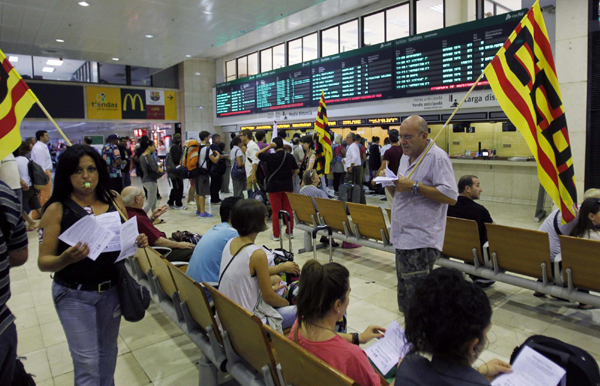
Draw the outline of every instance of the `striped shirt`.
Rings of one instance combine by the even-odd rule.
[[[15,318],[7,306],[7,302],[10,297],[10,281],[9,272],[10,268],[9,253],[27,247],[28,241],[25,226],[19,208],[20,205],[18,199],[12,189],[0,180],[0,334],[2,334],[10,324],[14,322]]]
[[[319,198],[330,199],[329,198],[326,193],[317,187],[313,185],[309,185],[301,188],[299,193],[303,195],[310,196],[312,199],[315,210],[317,210],[316,204],[314,198],[315,197]]]

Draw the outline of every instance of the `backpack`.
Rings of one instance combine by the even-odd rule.
[[[600,386],[600,371],[598,365],[595,360],[587,351],[554,338],[538,335],[533,335],[526,340],[522,345],[515,348],[510,359],[511,365],[524,345],[528,346],[566,370],[566,386]]]
[[[29,159],[28,168],[28,173],[33,185],[34,189],[38,190],[42,190],[49,182],[49,178],[43,168],[33,161]]]
[[[166,159],[166,169],[167,175],[171,178],[172,178],[173,172],[176,166],[173,161],[171,152],[169,152]]]
[[[190,140],[184,150],[182,158],[181,163],[190,173],[190,178],[193,178],[191,174],[195,174],[194,177],[200,173],[195,171],[198,167],[198,160],[200,148],[200,145],[197,140]]]
[[[226,173],[226,164],[224,158],[216,163],[209,162],[211,163],[209,171],[211,177],[215,177],[222,176]],[[209,153],[211,151],[210,147],[209,149]],[[208,157],[208,153],[207,151],[207,155]]]

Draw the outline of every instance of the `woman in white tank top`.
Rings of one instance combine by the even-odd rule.
[[[279,320],[282,328],[291,327],[295,319],[296,307],[290,306],[288,301],[276,294],[271,284],[267,256],[262,248],[254,244],[256,238],[259,233],[268,229],[266,222],[268,217],[266,207],[259,201],[252,199],[245,199],[236,203],[230,214],[230,220],[232,227],[238,231],[239,236],[230,240],[224,248],[220,267],[219,286],[220,291],[244,308],[262,318],[264,322],[271,324],[274,320],[268,310],[271,305],[284,320]],[[279,319],[279,315],[275,315],[275,319]]]

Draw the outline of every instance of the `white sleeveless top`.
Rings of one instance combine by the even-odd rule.
[[[244,248],[235,258],[221,279],[219,286],[219,291],[253,314],[254,308],[258,301],[258,296],[260,290],[256,276],[252,277],[250,274],[249,267],[250,258],[255,251],[262,248],[254,244]],[[230,250],[233,239],[230,239],[223,250],[219,276],[220,277],[233,256]]]

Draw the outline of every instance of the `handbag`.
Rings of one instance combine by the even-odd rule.
[[[117,288],[121,311],[121,313],[125,320],[131,322],[136,322],[141,320],[144,318],[146,309],[149,307],[151,297],[147,288],[137,283],[130,275],[125,265],[125,261],[124,260],[115,264],[117,268],[118,274]],[[125,221],[128,219],[113,200],[113,204],[120,214]]]

